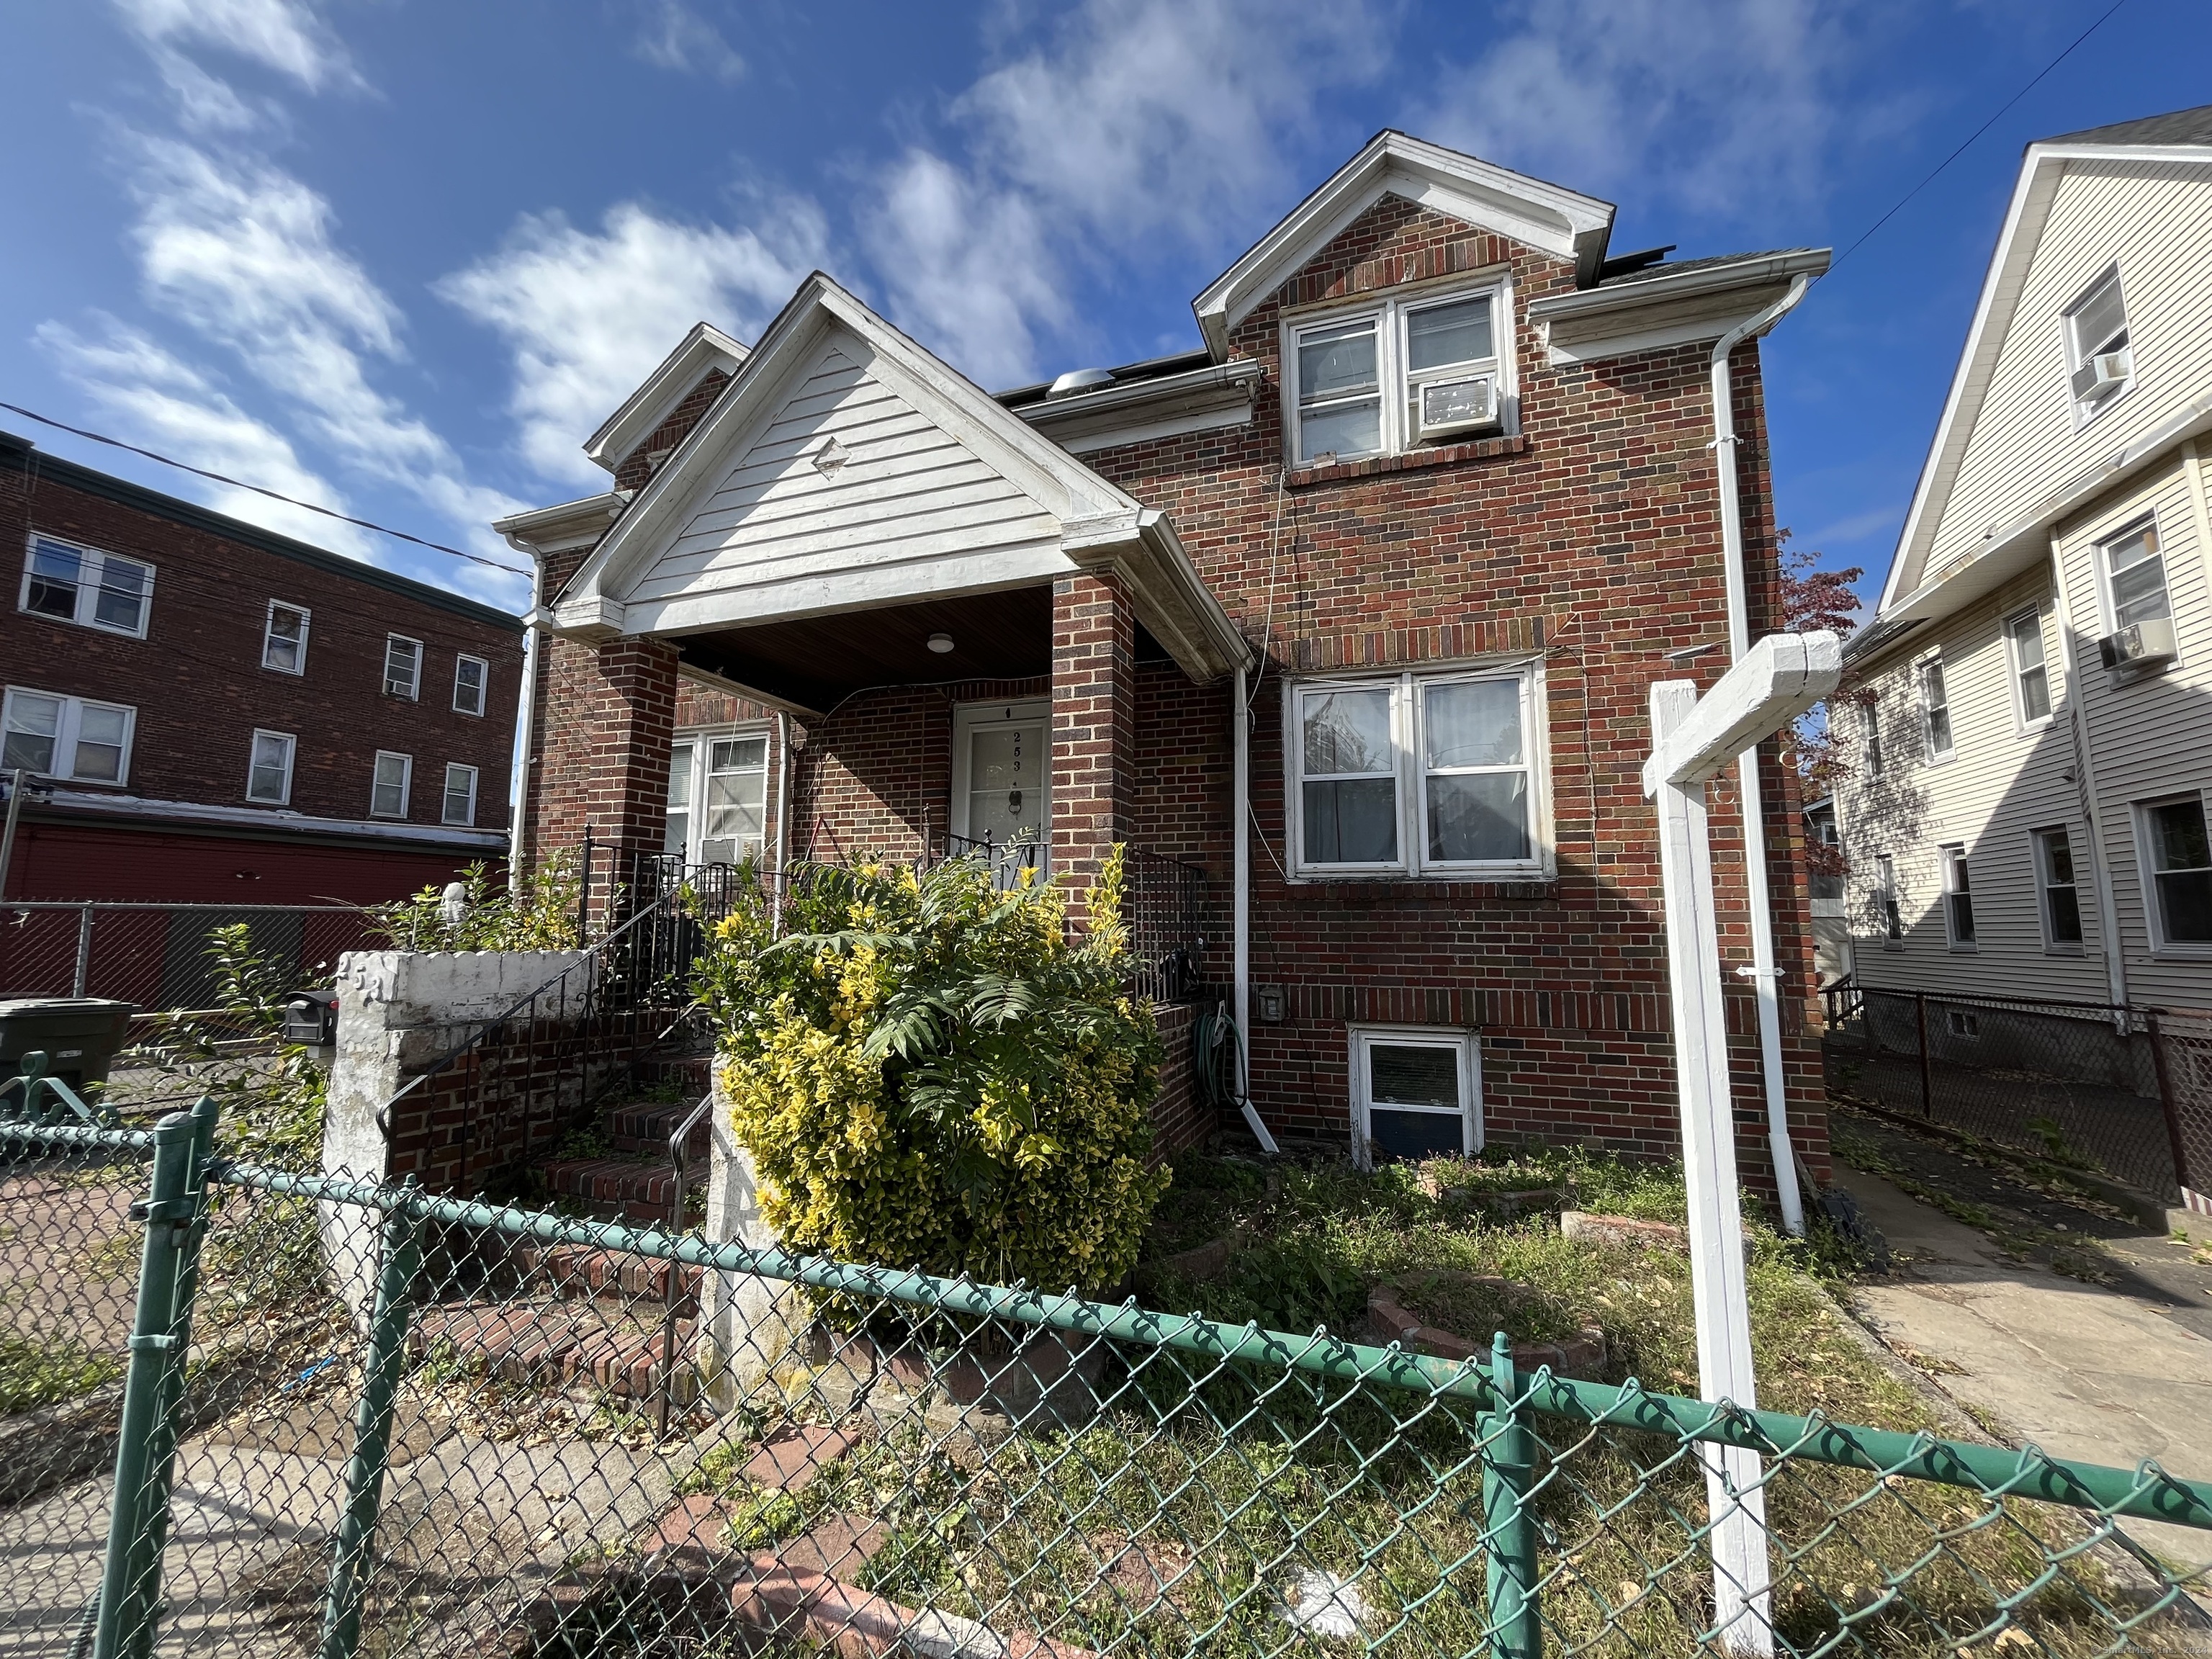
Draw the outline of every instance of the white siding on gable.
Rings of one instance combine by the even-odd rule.
[[[1955,559],[1978,551],[1990,526],[2006,524],[2058,487],[2143,435],[2212,385],[2212,301],[2208,301],[2206,271],[2212,267],[2212,168],[2118,161],[2073,161],[2060,181],[1997,363],[1922,568],[1923,583]],[[2085,424],[2078,421],[2069,387],[2063,314],[2094,281],[2116,263],[2121,275],[2134,361],[2134,382]]]
[[[725,475],[699,501],[672,540],[628,592],[630,603],[648,605],[773,587],[863,571],[878,575],[889,598],[926,592],[933,584],[914,568],[948,558],[1035,549],[1056,557],[1061,526],[1054,515],[871,373],[871,352],[857,337],[833,332],[781,403],[740,446]]]

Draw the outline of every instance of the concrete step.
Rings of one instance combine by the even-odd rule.
[[[424,1311],[410,1339],[410,1352],[520,1385],[550,1387],[643,1399],[657,1395],[666,1374],[662,1364],[666,1334],[661,1320],[613,1311],[598,1301],[447,1304]],[[696,1392],[696,1369],[689,1361],[695,1322],[680,1318],[676,1322],[674,1383],[678,1401],[688,1401]]]
[[[678,1296],[676,1306],[680,1317],[695,1316],[704,1270],[616,1251],[574,1246],[544,1247],[526,1244],[514,1252],[514,1263],[522,1273],[562,1299],[594,1299],[629,1306],[633,1311],[665,1306],[672,1270],[675,1274]]]
[[[674,1104],[653,1101],[635,1101],[611,1107],[605,1117],[610,1145],[617,1152],[666,1155],[669,1137],[697,1106],[696,1098]],[[686,1151],[694,1168],[702,1167],[711,1148],[711,1125],[704,1115],[696,1122],[686,1141]]]
[[[578,1200],[597,1218],[666,1226],[672,1220],[676,1178],[675,1164],[664,1158],[607,1157],[556,1160],[539,1166],[539,1171],[554,1198]],[[696,1171],[690,1183],[692,1191],[703,1191],[702,1171]]]

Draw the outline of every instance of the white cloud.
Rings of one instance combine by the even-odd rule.
[[[362,83],[343,46],[312,5],[295,0],[115,0],[126,25],[160,55],[188,47],[213,48],[249,59],[289,77],[310,91]]]
[[[1743,217],[1746,205],[1802,201],[1819,193],[1837,136],[1834,76],[1850,51],[1842,24],[1816,0],[1519,0],[1500,9],[1501,39],[1476,59],[1447,71],[1414,123],[1425,137],[1590,193],[1620,195],[1631,188],[1714,218]]]
[[[579,228],[557,213],[526,216],[501,250],[440,281],[438,293],[505,337],[514,355],[515,379],[510,401],[526,461],[550,477],[603,478],[581,453],[580,444],[661,361],[694,323],[705,320],[742,339],[752,339],[821,255],[823,234],[818,215],[801,204],[768,204],[757,228],[682,224],[633,203],[611,210],[598,233]]]
[[[747,70],[744,58],[732,47],[715,26],[678,0],[649,0],[646,25],[632,46],[635,55],[655,67],[707,76],[727,84],[741,79]]]

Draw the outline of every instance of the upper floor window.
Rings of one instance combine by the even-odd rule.
[[[444,793],[441,806],[441,823],[453,825],[473,826],[476,814],[478,768],[450,763],[446,769]]]
[[[408,816],[411,783],[411,755],[390,751],[379,751],[374,757],[372,787],[371,813],[374,817],[404,818]]]
[[[453,706],[455,711],[471,715],[482,716],[485,709],[489,670],[487,659],[462,653],[457,657]]]
[[[2160,540],[2154,522],[2145,522],[2100,547],[2113,633],[2141,622],[2170,618],[2172,613]]]
[[[2142,845],[2151,877],[2154,943],[2160,947],[2179,946],[2192,951],[2212,945],[2212,836],[2208,836],[2206,812],[2201,796],[2188,797],[2142,805],[2137,810]]]
[[[2023,726],[2034,727],[2047,722],[2052,711],[2040,609],[2032,607],[2009,618],[2005,625],[2014,687],[2016,712]]]
[[[1885,767],[1878,698],[1870,693],[1861,706],[1863,723],[1862,733],[1866,770],[1869,777],[1881,777],[1883,774]]]
[[[1933,763],[1949,759],[1954,752],[1953,730],[1943,662],[1938,657],[1920,664],[1918,673],[1926,756]]]
[[[34,533],[30,538],[18,607],[22,611],[132,637],[145,637],[155,568],[148,563]]]
[[[393,634],[388,636],[384,674],[385,691],[389,695],[413,700],[418,697],[423,648],[421,641]]]
[[[252,735],[246,798],[254,803],[278,805],[289,805],[297,741],[293,735],[257,729]]]
[[[2132,355],[2119,272],[2115,265],[2097,279],[2064,313],[2070,391],[2078,411],[2087,417],[2129,384],[2132,375]]]
[[[1509,292],[1501,282],[1473,293],[1389,300],[1372,309],[1288,326],[1285,358],[1292,459],[1297,465],[1324,465],[1462,439],[1504,425],[1508,400],[1498,338],[1510,334]]]
[[[1291,688],[1293,709],[1289,758],[1296,804],[1290,827],[1295,866],[1300,873],[1492,875],[1511,878],[1541,873],[1536,669],[1520,666],[1503,671],[1401,676],[1391,681],[1310,682]]]
[[[265,622],[262,665],[264,668],[295,675],[303,675],[309,630],[310,612],[305,608],[270,600]]]
[[[1974,948],[1976,937],[1969,862],[1964,845],[1954,844],[1941,848],[1947,932],[1950,947],[1955,951]]]
[[[0,744],[0,766],[58,779],[118,785],[127,783],[136,711],[132,708],[13,687],[6,689],[0,726],[4,726],[4,742]]]
[[[1880,854],[1875,859],[1877,876],[1875,897],[1880,924],[1885,943],[1892,945],[1902,943],[1904,935],[1893,856]]]

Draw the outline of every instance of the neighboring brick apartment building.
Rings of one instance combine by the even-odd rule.
[[[24,440],[0,434],[0,517],[21,550],[15,601],[0,617],[7,671],[0,763],[33,775],[5,885],[6,899],[124,899],[243,905],[382,902],[447,879],[470,862],[505,859],[510,762],[522,659],[522,621],[495,607],[406,579],[41,453]]]
[[[1655,813],[1638,787],[1654,680],[1718,678],[1731,641],[1780,624],[1757,338],[1826,264],[1823,250],[1664,263],[1664,250],[1610,258],[1611,205],[1392,132],[1379,136],[1196,301],[1202,349],[988,397],[817,273],[749,350],[702,325],[586,446],[619,488],[501,526],[543,560],[541,624],[550,631],[525,823],[533,848],[589,817],[598,836],[648,848],[680,812],[695,854],[714,725],[760,765],[757,811],[722,806],[721,828],[795,862],[1036,836],[1049,868],[1080,878],[1114,841],[1202,869],[1208,885],[1198,972],[1248,1018],[1254,1102],[1275,1131],[1405,1154],[1533,1135],[1671,1152],[1676,1115]],[[1771,1113],[1816,1170],[1826,1164],[1796,780],[1768,747],[1762,772],[1765,904],[1751,903],[1736,788],[1716,791],[1715,860],[1729,968],[1750,967],[1762,924],[1771,932],[1771,1035],[1762,1037],[1754,978],[1729,973],[1746,1170],[1764,1180]],[[1719,376],[1731,399],[1741,531],[1723,520],[1711,391],[1716,343],[1741,329]],[[1741,563],[1734,616],[1725,549],[1735,535]],[[1207,1124],[1170,1102],[1171,1135]]]

